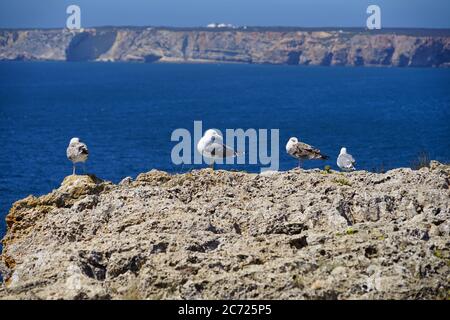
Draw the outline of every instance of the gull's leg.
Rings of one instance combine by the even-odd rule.
[[[300,168],[301,169],[303,165],[303,160],[301,159],[299,159],[299,163],[298,168]]]
[[[210,167],[213,171],[214,169],[214,163],[215,165],[214,161],[215,160],[213,160],[210,165]]]
[[[72,175],[76,175],[76,167],[74,162],[73,164],[73,171]]]

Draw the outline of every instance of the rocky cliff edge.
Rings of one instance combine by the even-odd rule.
[[[433,161],[431,167],[419,170],[397,169],[381,174],[362,171],[347,173],[296,170],[258,175],[238,172],[202,170],[176,175],[154,170],[140,175],[134,180],[129,178],[116,185],[91,176],[68,176],[57,190],[39,198],[31,196],[15,203],[6,218],[8,230],[3,240],[4,249],[1,258],[1,268],[5,281],[0,290],[0,299],[15,299],[248,299],[448,299],[450,274],[450,167]]]

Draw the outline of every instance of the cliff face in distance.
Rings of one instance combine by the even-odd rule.
[[[450,30],[398,30],[368,31],[353,29],[321,29],[266,28],[230,29],[219,30],[203,28],[191,29],[169,28],[142,28],[112,27],[105,28],[86,29],[82,32],[69,31],[64,29],[32,30],[0,30],[0,60],[104,61],[177,62],[232,62],[266,64],[310,65],[335,66],[382,66],[417,67],[450,67]]]
[[[129,177],[117,185],[89,176],[68,176],[57,190],[38,198],[30,196],[14,204],[6,219],[8,230],[3,240],[4,249],[0,259],[0,268],[6,281],[0,288],[0,298],[79,299],[369,299],[448,299],[450,295],[449,277],[450,273],[450,167],[433,161],[430,167],[418,170],[398,169],[381,174],[359,171],[347,173],[296,170],[261,174],[253,174],[205,169],[174,175],[155,170],[139,175],[134,181]]]

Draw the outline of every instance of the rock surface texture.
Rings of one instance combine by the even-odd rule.
[[[419,170],[397,169],[381,174],[359,171],[351,173],[294,170],[281,173],[252,174],[240,172],[214,171],[207,169],[176,175],[154,170],[140,175],[134,180],[127,178],[117,185],[99,180],[93,176],[68,176],[60,188],[47,195],[38,198],[31,196],[15,203],[6,218],[8,230],[3,240],[4,247],[1,262],[5,282],[0,291],[0,299],[65,299],[306,299],[448,299],[450,274],[450,167],[433,161],[431,167]]]
[[[266,64],[366,66],[431,67],[450,67],[450,32],[445,30],[389,30],[378,32],[351,29],[337,30],[312,30],[285,28],[261,28],[213,30],[204,28],[192,29],[160,28],[112,28],[87,29],[81,32],[54,29],[50,30],[0,30],[0,60],[104,61],[175,62],[232,62]]]

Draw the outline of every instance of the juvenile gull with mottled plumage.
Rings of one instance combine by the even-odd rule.
[[[304,160],[317,160],[315,159],[325,160],[329,158],[328,156],[322,154],[320,150],[312,146],[302,142],[300,143],[296,137],[291,137],[286,145],[286,150],[288,154],[295,158],[299,160],[299,167],[301,168],[302,164]]]
[[[69,145],[66,152],[67,157],[73,164],[73,175],[77,174],[76,173],[76,163],[83,163],[87,161],[89,152],[87,147],[85,143],[80,142],[79,138],[72,138],[70,141]]]

